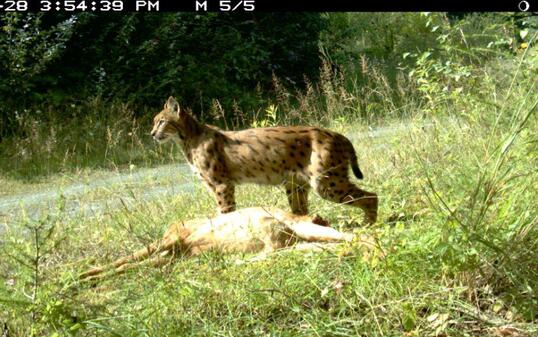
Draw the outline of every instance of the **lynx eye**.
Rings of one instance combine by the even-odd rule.
[[[162,120],[159,120],[158,125],[159,126],[160,126],[164,123],[164,119],[160,119]]]

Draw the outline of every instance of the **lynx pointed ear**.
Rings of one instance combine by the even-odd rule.
[[[179,114],[180,109],[179,104],[174,98],[173,96],[170,96],[164,106],[164,109],[167,109],[173,112],[177,112]]]

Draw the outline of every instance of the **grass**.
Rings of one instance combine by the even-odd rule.
[[[95,263],[105,263],[142,247],[161,235],[171,221],[215,214],[215,205],[210,195],[197,183],[191,193],[145,199],[145,189],[157,185],[175,185],[185,176],[155,178],[150,175],[138,186],[120,184],[102,187],[80,198],[82,205],[98,199],[117,200],[128,196],[132,203],[119,203],[94,217],[66,213],[66,200],[61,198],[39,221],[17,216],[5,235],[0,247],[6,257],[0,260],[0,322],[7,322],[11,335],[152,336],[216,335],[221,336],[340,336],[532,336],[538,334],[538,246],[538,212],[535,206],[538,187],[538,149],[536,109],[536,82],[516,65],[514,77],[488,79],[489,69],[479,90],[462,92],[437,102],[437,113],[424,118],[420,100],[413,96],[400,109],[401,115],[385,119],[364,116],[363,100],[335,79],[324,79],[322,91],[295,98],[302,104],[276,100],[267,122],[279,124],[300,122],[301,108],[312,112],[309,124],[325,124],[352,137],[366,179],[358,184],[380,195],[380,220],[371,227],[360,226],[361,211],[331,203],[311,194],[310,212],[322,215],[341,229],[365,232],[378,239],[379,249],[368,252],[358,244],[343,245],[335,252],[313,253],[279,252],[262,261],[248,262],[249,256],[208,253],[198,258],[178,261],[160,268],[142,267],[93,287],[77,283],[76,274]],[[138,143],[127,138],[110,159],[102,150],[106,144],[96,148],[90,167],[124,170],[130,165],[150,167],[175,160],[176,151]],[[11,163],[5,163],[3,179],[21,193],[27,190],[52,188],[60,182],[82,176],[90,180],[106,173],[80,170],[83,155],[73,154],[67,166],[49,166],[50,170],[29,187],[22,183]],[[281,187],[240,186],[237,193],[238,207],[261,205],[288,208]],[[372,123],[408,126],[373,137],[362,136]],[[43,158],[39,156],[26,162],[29,174]],[[125,135],[123,126],[116,126],[114,133]],[[380,87],[376,94],[391,96]],[[328,103],[328,117],[320,118]],[[122,154],[121,149],[133,150],[135,154]],[[66,172],[66,178],[57,177],[57,171]]]
[[[153,166],[173,161],[176,157],[176,153],[170,153],[171,148],[155,147],[151,140],[147,126],[151,123],[150,118],[154,112],[146,111],[141,113],[127,104],[118,102],[106,103],[97,98],[93,98],[79,104],[66,106],[59,110],[51,106],[37,107],[17,113],[18,133],[1,141],[0,146],[0,153],[5,160],[0,161],[0,182],[16,185],[13,181],[22,180],[26,183],[37,183],[41,180],[47,180],[59,173],[77,175],[101,169],[110,170],[121,170],[133,165]]]
[[[532,251],[536,240],[536,212],[531,206],[529,181],[535,181],[536,173],[524,166],[516,170],[531,175],[502,186],[504,190],[494,201],[493,210],[474,233],[470,223],[458,224],[456,219],[477,211],[468,207],[479,171],[488,171],[474,165],[492,154],[483,152],[488,137],[477,137],[478,133],[488,134],[484,126],[454,119],[442,119],[425,128],[420,121],[411,121],[411,130],[385,137],[367,139],[355,144],[360,154],[359,160],[366,175],[365,188],[379,193],[381,197],[380,221],[376,226],[360,229],[377,237],[387,257],[383,259],[379,252],[364,256],[360,246],[343,246],[338,253],[280,253],[264,261],[241,264],[235,262],[243,256],[227,256],[211,253],[197,259],[185,260],[157,269],[143,267],[93,288],[76,284],[75,275],[94,261],[102,263],[137,249],[162,234],[168,223],[178,218],[190,218],[214,212],[214,201],[199,185],[193,194],[147,201],[141,200],[129,209],[119,209],[96,218],[52,216],[45,220],[55,229],[42,250],[51,244],[55,249],[42,255],[39,302],[24,309],[10,306],[0,312],[9,323],[14,335],[24,334],[27,320],[33,321],[37,335],[57,331],[63,334],[139,336],[174,335],[361,335],[368,336],[411,335],[493,335],[504,326],[531,334],[536,332],[536,298],[530,291],[536,289],[536,269],[530,270],[523,280],[511,279],[513,270],[492,256],[497,252],[475,241],[495,232],[493,243],[507,254],[511,237],[530,246],[512,248]],[[240,207],[263,204],[287,208],[283,192],[277,188],[245,186],[240,188],[237,198]],[[1,268],[7,280],[13,280],[14,285],[2,285],[3,298],[26,300],[23,290],[32,282],[31,270],[8,259]],[[311,210],[348,229],[361,217],[360,211],[329,203],[311,194]],[[36,248],[28,242],[17,239],[8,244],[10,248],[30,255]],[[514,162],[518,162],[528,149],[525,137],[515,144]],[[14,229],[7,237],[20,238]],[[133,197],[140,199],[144,192],[138,191]],[[458,210],[449,213],[444,205]],[[513,280],[529,284],[509,284]],[[32,309],[39,318],[31,319]],[[523,209],[527,215],[511,208]],[[517,298],[517,291],[526,298]]]

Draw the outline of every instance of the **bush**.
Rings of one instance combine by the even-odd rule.
[[[224,108],[231,108],[234,103],[246,110],[256,107],[263,98],[256,91],[257,84],[269,89],[273,74],[285,80],[288,85],[302,85],[304,76],[315,79],[319,68],[318,47],[319,33],[323,27],[323,20],[319,14],[302,13],[278,14],[217,14],[177,13],[102,15],[83,13],[54,15],[47,13],[33,14],[3,14],[0,18],[0,27],[6,34],[0,35],[0,99],[5,102],[0,109],[4,122],[0,130],[0,136],[14,131],[13,111],[44,103],[58,106],[84,101],[88,97],[97,96],[107,100],[119,100],[129,102],[137,107],[161,105],[164,98],[171,94],[176,95],[184,105],[192,107],[197,113],[209,107],[213,99],[219,99]]]

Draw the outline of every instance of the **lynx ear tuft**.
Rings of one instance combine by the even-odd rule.
[[[179,103],[175,100],[173,96],[170,96],[164,106],[164,109],[166,109],[172,112],[175,112],[179,114],[180,110],[180,108]]]

